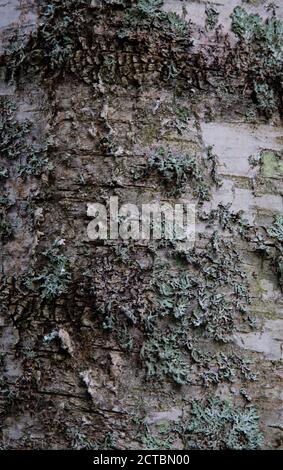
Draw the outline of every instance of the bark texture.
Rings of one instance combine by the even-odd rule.
[[[1,448],[6,449],[157,449],[226,448],[231,449],[282,448],[283,231],[282,88],[283,5],[259,0],[225,0],[220,2],[160,0],[49,0],[9,0],[0,2],[1,72],[0,210],[1,274],[0,294],[1,412]],[[197,207],[196,246],[190,251],[173,242],[89,242],[87,235],[87,205],[93,202],[108,203],[110,196],[118,196],[120,203],[140,204],[152,201],[193,202]]]

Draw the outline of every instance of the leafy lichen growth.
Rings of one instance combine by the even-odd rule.
[[[8,160],[8,161],[17,159],[23,155],[28,153],[29,148],[26,142],[26,138],[30,131],[31,124],[27,121],[22,122],[22,123],[17,120],[15,114],[16,108],[12,101],[8,97],[1,96],[0,101],[0,130],[1,134],[0,151],[1,160]]]
[[[0,157],[7,167],[1,170],[2,176],[7,174],[10,166],[16,163],[17,167],[17,176],[39,176],[45,171],[52,170],[52,166],[47,158],[48,142],[44,145],[32,142],[32,124],[29,120],[20,121],[16,116],[16,107],[9,97],[0,97],[0,131],[1,135],[0,150]]]
[[[60,247],[63,245],[62,240],[58,240],[53,243],[53,245],[42,254],[46,260],[46,263],[40,273],[29,278],[26,282],[26,286],[32,289],[39,289],[42,299],[49,301],[53,300],[57,297],[67,292],[69,286],[71,281],[71,274],[69,268],[69,262],[68,258],[60,253]]]
[[[186,448],[195,449],[215,449],[253,450],[261,448],[263,441],[263,436],[259,428],[259,417],[254,407],[240,408],[234,409],[230,403],[219,399],[213,398],[206,401],[207,402],[194,401],[192,405],[191,415],[188,421],[184,424],[182,429],[186,443]]]
[[[274,218],[273,223],[268,227],[263,230],[258,230],[255,237],[253,241],[255,245],[255,249],[259,252],[270,261],[271,266],[273,267],[278,278],[279,284],[283,290],[283,219],[282,215],[276,215]]]
[[[274,178],[278,179],[282,178],[283,172],[283,167],[282,154],[271,151],[265,151],[261,152],[260,157],[260,161],[261,173],[263,177],[268,178]]]
[[[173,331],[169,336],[165,336],[163,332],[159,331],[154,331],[143,344],[141,351],[141,359],[146,368],[147,378],[155,380],[161,380],[165,378],[169,378],[179,385],[183,385],[189,382],[189,367],[178,346],[178,341]]]
[[[269,117],[278,106],[282,92],[280,83],[282,82],[283,46],[283,21],[277,18],[275,12],[265,20],[257,14],[249,14],[241,7],[236,7],[232,15],[232,31],[239,37],[240,41],[239,48],[242,48],[242,55],[241,68],[242,72],[246,72],[249,80],[252,85],[256,102],[260,111],[264,114]]]
[[[274,250],[272,254],[272,261],[275,266],[281,287],[283,287],[283,216],[277,215],[274,220],[273,224],[271,226],[267,231],[268,235],[273,239],[274,245]]]
[[[124,38],[126,36],[136,35],[138,31],[150,28],[160,28],[166,34],[177,40],[184,39],[189,35],[188,23],[182,19],[179,15],[174,12],[162,12],[163,0],[139,0],[124,11],[126,12],[123,20],[123,29],[118,34],[119,38]]]
[[[201,201],[209,200],[210,194],[208,186],[205,179],[203,170],[198,162],[198,158],[196,155],[182,154],[175,154],[169,149],[164,149],[163,147],[159,147],[149,159],[148,162],[147,174],[155,170],[162,179],[163,184],[169,188],[172,193],[176,195],[185,190],[188,185],[192,186],[194,195],[196,197]]]
[[[207,28],[211,30],[215,28],[218,22],[219,13],[214,7],[210,5],[206,5],[205,11],[206,17],[206,22],[205,20],[206,26]]]
[[[12,237],[13,233],[13,228],[10,220],[7,213],[12,204],[6,196],[0,196],[0,240],[3,244],[7,242]]]
[[[247,306],[250,301],[247,283],[244,275],[239,268],[239,255],[232,243],[221,240],[215,232],[203,250],[192,250],[187,253],[181,254],[187,267],[179,276],[161,273],[157,275],[154,281],[158,294],[157,300],[159,314],[172,317],[183,320],[187,315],[188,324],[194,328],[200,328],[217,341],[227,341],[233,329],[235,312],[246,313]]]
[[[141,439],[144,451],[145,450],[171,450],[172,448],[172,436],[168,435],[163,435],[157,436],[152,433],[148,431],[141,437]]]
[[[212,226],[216,223],[220,226],[222,230],[227,230],[232,233],[237,234],[237,233],[242,236],[247,235],[250,226],[247,220],[244,218],[243,211],[237,212],[230,211],[232,203],[226,204],[220,203],[217,208],[212,210],[208,213],[204,212],[199,212],[198,216],[200,220],[206,222],[207,226]]]

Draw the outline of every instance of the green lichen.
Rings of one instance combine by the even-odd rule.
[[[268,84],[266,83],[255,82],[254,85],[254,89],[256,102],[259,110],[264,114],[268,116],[268,115],[272,115],[272,113],[276,108],[276,103],[274,91],[270,88]]]
[[[159,147],[149,158],[148,163],[147,173],[156,172],[161,178],[164,185],[169,188],[173,194],[180,194],[190,184],[192,187],[194,195],[201,201],[209,200],[210,194],[208,186],[205,179],[203,171],[196,155],[182,154],[175,154],[168,148]]]
[[[123,29],[117,35],[122,38],[136,34],[137,31],[150,28],[161,28],[164,33],[169,35],[178,40],[183,39],[189,34],[188,23],[181,18],[176,12],[169,12],[167,13],[162,10],[163,0],[139,0],[130,7],[126,9],[123,21]]]
[[[283,217],[280,215],[276,215],[274,218],[273,223],[262,232],[259,229],[253,241],[255,245],[256,250],[269,260],[272,267],[273,267],[278,278],[279,285],[283,288]]]
[[[8,214],[9,209],[13,205],[6,196],[0,196],[0,240],[2,244],[3,244],[7,243],[12,236],[14,231],[10,220]]]
[[[0,150],[0,156],[2,160],[7,160],[9,161],[17,159],[23,155],[28,153],[29,147],[26,141],[28,133],[30,134],[31,123],[27,121],[21,122],[15,118],[16,108],[11,99],[3,96],[0,96],[0,131],[1,135]]]
[[[148,431],[148,432],[144,434],[141,438],[141,441],[143,445],[143,449],[146,450],[171,450],[172,448],[172,438],[170,435],[166,436],[158,436]]]
[[[101,442],[95,441],[90,440],[87,434],[87,429],[82,429],[78,427],[73,427],[66,429],[66,433],[70,441],[70,448],[73,450],[111,450],[116,449],[115,440],[112,432],[107,433],[105,437]]]
[[[148,339],[143,344],[141,351],[141,359],[146,369],[147,379],[161,380],[165,378],[169,378],[179,385],[183,385],[189,382],[189,367],[181,351],[178,346],[174,332],[165,336],[163,332],[157,331],[149,335]]]
[[[179,276],[161,273],[153,280],[158,292],[157,302],[159,306],[158,310],[160,315],[169,315],[181,319],[188,315],[187,321],[192,328],[199,328],[205,331],[207,335],[218,341],[227,341],[229,335],[233,329],[233,317],[236,311],[243,314],[247,311],[246,307],[250,300],[247,285],[244,274],[239,269],[239,258],[236,249],[228,242],[221,240],[215,232],[207,244],[204,250],[192,250],[187,253],[181,254],[187,267]]]
[[[63,243],[62,240],[57,240],[52,245],[52,246],[43,253],[44,258],[46,262],[42,270],[37,274],[28,278],[25,283],[27,287],[33,290],[39,290],[41,298],[47,301],[51,301],[67,292],[71,281],[71,276],[68,258],[61,254],[60,253],[60,249]]]
[[[57,73],[69,64],[75,53],[78,42],[78,26],[82,17],[80,16],[90,4],[90,0],[64,0],[60,2],[53,0],[49,2],[43,2],[39,9],[41,20],[38,31],[27,41],[23,41],[21,37],[15,35],[11,40],[11,46],[7,48],[6,52],[8,64],[8,78],[13,78],[21,72],[27,66],[37,70],[41,67],[45,67],[53,73]]]
[[[219,13],[216,9],[216,8],[210,5],[206,5],[205,12],[206,16],[206,20],[205,22],[207,29],[211,30],[215,28],[218,22]]]
[[[270,151],[265,151],[261,153],[261,172],[264,178],[281,178],[283,174],[283,162],[274,152]]]
[[[234,212],[230,210],[232,204],[230,203],[226,204],[220,203],[217,208],[212,210],[208,213],[204,212],[198,212],[199,221],[200,220],[206,223],[208,227],[210,227],[216,224],[220,226],[222,230],[227,230],[234,234],[239,234],[242,236],[247,235],[250,226],[248,222],[244,217],[243,211],[238,212]]]
[[[243,73],[245,70],[254,92],[254,98],[257,104],[259,111],[269,117],[271,116],[273,111],[278,108],[282,91],[280,84],[282,80],[283,48],[283,21],[278,19],[274,11],[265,21],[259,14],[249,14],[241,7],[236,7],[232,15],[232,30],[237,35],[240,40],[239,46],[239,52],[242,57],[241,65]]]
[[[8,166],[14,165],[17,170],[17,176],[23,177],[28,176],[40,176],[43,172],[52,170],[53,168],[48,159],[47,154],[49,142],[45,144],[35,143],[32,140],[33,127],[31,122],[27,120],[20,121],[16,115],[16,107],[10,98],[1,96],[0,101],[0,132],[1,136],[0,149],[0,157],[7,167],[1,170],[2,177],[8,174]]]
[[[183,426],[182,430],[186,444],[186,448],[193,449],[208,449],[219,450],[223,449],[246,450],[253,450],[261,448],[263,444],[263,436],[259,428],[259,418],[257,412],[254,407],[238,408],[236,409],[228,402],[213,398],[206,401],[207,402],[195,401],[192,403],[191,416]]]

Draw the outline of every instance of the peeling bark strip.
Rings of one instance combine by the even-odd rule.
[[[153,0],[73,0],[27,1],[11,0],[0,6],[1,59],[0,110],[0,244],[1,281],[0,286],[1,448],[8,449],[171,450],[206,449],[282,449],[282,333],[283,225],[282,94],[283,6],[263,1],[231,0],[216,4],[203,1]],[[142,240],[89,240],[87,209],[93,201],[111,210],[108,202],[113,200],[141,207],[155,201],[172,206],[185,203],[196,205],[196,245],[183,248],[176,239]]]

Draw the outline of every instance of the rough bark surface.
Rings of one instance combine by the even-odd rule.
[[[1,401],[1,448],[6,449],[99,449],[282,448],[283,237],[282,88],[283,4],[271,5],[269,1],[228,0],[216,2],[167,0],[115,1],[60,1],[10,0],[0,2],[1,68],[0,216],[1,266],[0,305]],[[155,201],[193,201],[197,206],[196,248],[188,252],[171,243],[119,242],[89,242],[87,235],[87,204],[93,202],[107,203],[110,196],[118,196],[121,204]]]

